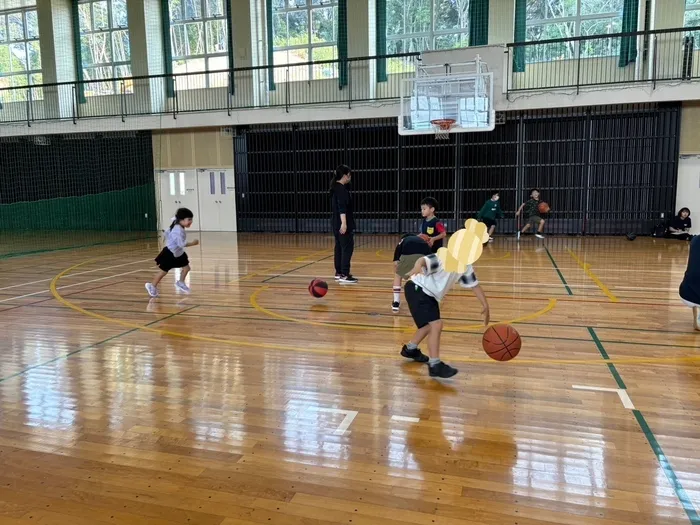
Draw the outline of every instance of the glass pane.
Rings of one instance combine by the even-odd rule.
[[[87,81],[84,85],[85,96],[96,96],[111,95],[115,93],[114,84],[111,80],[114,76],[112,67],[106,66],[90,68],[83,69],[84,79]]]
[[[574,50],[575,44],[572,42],[559,42],[561,43],[546,44],[526,47],[526,60],[529,62],[537,62],[554,60],[569,59],[574,58]],[[574,22],[562,22],[528,27],[526,33],[526,41],[533,41],[563,38],[568,38],[574,36]]]
[[[528,21],[537,21],[565,17],[572,17],[577,15],[577,0],[527,0],[526,8]],[[597,0],[605,2],[607,0]]]
[[[25,75],[18,75],[12,77],[12,83],[13,87],[24,87],[28,85],[28,77]]]
[[[312,0],[311,2],[312,6],[326,5],[336,5],[338,4],[338,0]]]
[[[186,38],[185,26],[182,23],[177,25],[171,26],[171,37],[172,53],[173,57],[181,57],[187,55]]]
[[[221,17],[225,15],[225,11],[223,3],[223,0],[207,0],[207,8],[209,17]]]
[[[28,11],[26,14],[26,19],[27,39],[35,39],[39,37],[38,19],[37,15],[37,11]]]
[[[309,65],[298,66],[293,64],[307,63],[309,60],[308,48],[302,49],[294,49],[283,51],[278,51],[274,52],[274,62],[276,65],[281,64],[290,64],[290,68],[283,68],[279,67],[274,69],[275,82],[298,81],[309,80]]]
[[[229,74],[227,71],[229,67],[228,62],[228,56],[216,56],[208,59],[207,71],[220,71],[208,74],[208,87],[213,88],[224,87],[228,87],[229,83]]]
[[[204,24],[200,21],[195,23],[191,23],[185,24],[187,41],[187,55],[200,55],[204,54]]]
[[[225,20],[215,20],[206,23],[207,27],[207,53],[220,53],[227,52],[228,48],[228,42],[227,25]]]
[[[9,30],[10,40],[22,40],[25,38],[23,17],[22,18],[22,13],[13,13],[8,15],[7,19],[8,19]]]
[[[108,14],[107,3],[106,1],[101,1],[93,3],[93,27],[95,30],[102,29],[107,29],[110,27],[109,24]]]
[[[10,71],[12,72],[27,71],[27,63],[26,50],[25,43],[21,42],[19,43],[13,43],[9,45],[10,63]]]
[[[287,13],[282,13],[273,15],[273,43],[274,47],[286,47],[288,44],[287,17]]]
[[[220,172],[220,180],[221,190],[221,194],[224,195],[226,194],[226,176],[225,172]]]
[[[11,67],[10,56],[9,45],[0,45],[0,73],[8,73],[12,71]]]
[[[409,4],[404,0],[387,0],[387,36],[430,31],[431,27],[431,2],[434,0],[415,0]]]
[[[205,75],[181,75],[176,78],[176,85],[178,90],[193,89],[202,89],[206,87],[206,79]],[[197,58],[199,59],[194,59],[175,61],[173,69],[174,73],[189,73],[205,71],[206,65],[204,58]]]
[[[169,4],[170,18],[171,22],[176,21],[182,20],[183,16],[182,4],[182,0],[169,0]]]
[[[421,52],[430,49],[430,42],[428,37],[420,37],[414,38],[391,40],[387,41],[387,54],[395,54],[413,52]]]
[[[201,10],[201,0],[182,0],[185,6],[184,15],[185,19],[194,20],[201,19],[202,15]]]
[[[307,5],[307,0],[288,0],[288,7],[293,7],[291,8],[298,7],[303,7]]]
[[[113,28],[124,28],[128,27],[128,20],[127,7],[126,0],[112,0],[112,8]]]
[[[313,67],[313,79],[336,78],[338,75],[338,63],[330,63],[326,64],[315,64]],[[328,46],[326,47],[312,48],[312,62],[332,60],[337,58],[337,46]]]
[[[581,15],[602,14],[613,13],[622,15],[623,6],[623,0],[581,0]]]
[[[210,194],[214,195],[215,193],[216,195],[216,183],[215,174],[213,171],[209,173],[210,177]]]
[[[91,14],[91,6],[88,2],[87,4],[78,4],[79,23],[80,31],[83,32],[92,31]]]
[[[289,38],[288,45],[291,46],[308,44],[309,37],[308,32],[308,13],[307,9],[302,11],[288,13],[288,24]]]
[[[131,66],[129,65],[120,65],[115,67],[115,76],[118,78],[128,78],[132,76],[131,70]]]
[[[44,97],[43,88],[32,88],[31,93],[32,100],[43,100]],[[34,74],[30,75],[30,84],[37,86],[43,84],[43,78],[42,74],[38,73],[39,74]]]
[[[328,43],[336,41],[335,28],[335,14],[336,8],[332,7],[311,10],[312,30],[312,43]]]
[[[435,0],[435,30],[441,30],[460,29],[467,28],[469,24],[469,0]]]
[[[452,49],[459,48],[468,47],[469,44],[468,39],[468,33],[464,33],[447,35],[439,35],[435,37],[435,44],[434,49],[438,50],[443,49]]]
[[[81,36],[81,46],[83,67],[87,67],[98,64],[107,64],[112,62],[112,58],[110,37],[108,33],[94,33]]]
[[[41,65],[40,41],[31,41],[27,43],[27,50],[30,70],[41,70]]]
[[[285,0],[272,0],[272,6],[273,10],[286,8],[286,5]]]
[[[115,62],[126,62],[130,61],[130,51],[129,30],[120,30],[112,32],[113,48],[113,57]]]
[[[700,0],[686,0],[686,8],[688,8],[692,6],[700,6]]]
[[[169,173],[169,192],[172,197],[176,194],[175,185],[175,174],[173,173]]]
[[[186,193],[185,180],[185,175],[184,171],[179,173],[180,191],[180,195],[185,195]]]
[[[0,42],[6,42],[7,40],[7,35],[6,18],[4,15],[0,15]]]

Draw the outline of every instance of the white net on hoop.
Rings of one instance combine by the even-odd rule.
[[[436,119],[431,121],[431,124],[435,132],[435,136],[436,140],[448,140],[452,127],[456,124],[456,120],[450,119]]]

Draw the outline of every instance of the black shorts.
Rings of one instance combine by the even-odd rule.
[[[155,259],[156,265],[163,271],[167,273],[174,268],[182,268],[188,266],[189,262],[187,254],[185,253],[178,257],[175,257],[171,251],[166,246]]]
[[[423,290],[412,281],[408,281],[405,286],[404,290],[407,303],[413,319],[416,325],[419,329],[424,327],[430,323],[441,319],[440,313],[439,302],[434,298],[423,292]]]
[[[493,226],[496,226],[497,223],[496,220],[487,218],[483,218],[479,221],[483,223],[489,228]]]
[[[408,255],[421,255],[425,256],[433,253],[430,246],[423,240],[417,236],[411,235],[412,236],[407,236],[397,245],[395,249],[393,261],[396,262],[400,260],[401,256]]]

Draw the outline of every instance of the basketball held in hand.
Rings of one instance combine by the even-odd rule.
[[[517,356],[521,348],[521,339],[518,332],[512,326],[502,324],[490,327],[485,331],[482,341],[482,345],[488,356],[495,360],[502,361],[509,361]]]
[[[308,289],[310,294],[311,295],[316,298],[321,298],[325,296],[328,291],[328,284],[320,279],[315,279],[310,282]]]
[[[538,211],[543,214],[548,213],[550,210],[550,206],[545,202],[540,202],[538,206]]]
[[[426,235],[428,234],[422,234],[422,233],[417,236],[423,240],[423,241],[428,242],[430,240],[430,236]]]

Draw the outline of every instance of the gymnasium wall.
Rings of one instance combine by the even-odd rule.
[[[694,221],[694,225],[691,231],[695,234],[700,234],[700,101],[684,102],[681,125],[680,155],[678,176],[676,211],[682,207],[688,207],[691,211],[691,217]]]
[[[153,140],[153,162],[155,170],[164,169],[222,168],[233,168],[233,138],[222,135],[221,128],[203,128],[201,129],[169,130],[154,131],[152,136]]]
[[[239,231],[329,232],[329,181],[336,164],[346,163],[354,170],[353,186],[359,231],[371,233],[392,233],[416,230],[421,199],[429,195],[439,199],[439,215],[452,231],[466,218],[474,216],[494,187],[500,189],[506,217],[500,231],[515,231],[514,210],[526,199],[530,188],[539,187],[552,206],[547,232],[562,234],[623,234],[631,231],[647,234],[662,216],[674,212],[681,112],[678,104],[582,108],[508,113],[506,122],[490,133],[452,134],[447,141],[438,141],[432,135],[399,137],[395,119],[383,119],[253,126],[239,129],[234,142]]]
[[[119,133],[58,135],[8,138],[0,139],[0,221],[3,230],[68,230],[135,231],[154,231],[156,227],[156,214],[153,175],[153,155],[150,131]]]

